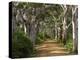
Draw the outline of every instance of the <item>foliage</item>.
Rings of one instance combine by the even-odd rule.
[[[40,32],[41,33],[38,33],[35,43],[36,41],[36,44],[39,44],[46,40],[47,38],[51,39],[51,37],[47,34],[46,33],[44,34]]]
[[[68,39],[65,46],[68,50],[70,52],[72,52],[73,46],[73,42],[71,38],[68,38]]]
[[[73,47],[72,42],[68,42],[66,46],[66,47],[71,53],[72,49],[72,45]]]
[[[50,38],[52,37],[47,34],[45,34],[45,38],[48,39],[46,38]]]
[[[37,44],[41,44],[39,43],[43,42],[44,38],[43,32],[42,34],[41,32],[37,34],[37,37],[35,43]]]
[[[33,56],[34,50],[33,46],[29,38],[27,36],[26,37],[22,31],[17,31],[13,33],[12,47],[12,57],[15,58],[28,57]]]
[[[13,33],[13,56],[16,57],[27,57],[32,56],[34,52],[34,48],[31,42],[32,41],[34,45],[39,44],[46,40],[51,39],[51,40],[55,40],[60,41],[58,42],[64,44],[66,48],[70,51],[72,51],[73,46],[72,39],[73,41],[72,33],[74,33],[72,29],[72,10],[71,6],[63,5],[53,4],[55,5],[51,4],[41,3],[37,3],[21,2],[17,2],[19,3],[15,3],[13,7],[17,8],[16,9],[16,15],[15,13],[16,18],[15,16],[16,22],[14,19],[14,22],[18,23],[15,25],[19,26],[14,30],[18,30],[17,31]],[[16,20],[17,15],[18,17],[19,15],[20,19],[17,18]],[[25,32],[27,33],[24,33]]]

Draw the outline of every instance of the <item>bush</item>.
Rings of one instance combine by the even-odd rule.
[[[44,41],[44,37],[43,33],[38,33],[36,39],[35,44],[39,44],[42,43],[43,39]]]
[[[32,44],[29,38],[27,36],[26,37],[22,31],[17,31],[13,33],[12,47],[12,58],[17,58],[28,57],[33,56],[34,52],[34,49]]]
[[[45,38],[52,38],[47,34],[45,34]]]
[[[68,50],[68,51],[72,52],[73,45],[72,41],[73,40],[69,38],[65,46]]]
[[[37,37],[35,43],[35,44],[39,44],[43,42],[43,40],[39,37]]]
[[[38,44],[42,43],[42,42],[48,38],[52,38],[50,36],[45,33],[45,34],[41,32],[40,31],[37,35],[35,43]]]
[[[39,39],[44,39],[44,34],[40,32],[41,33],[38,33],[37,37],[41,38]]]

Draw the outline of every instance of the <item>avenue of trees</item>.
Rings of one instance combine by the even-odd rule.
[[[53,4],[37,3],[21,2],[13,2],[12,5],[12,39],[13,37],[12,44],[12,52],[13,58],[16,57],[25,57],[36,56],[36,51],[34,47],[39,44],[40,44],[47,39],[55,40],[59,43],[63,44],[63,46],[67,48],[70,52],[71,53],[78,53],[78,45],[77,47],[78,43],[78,6],[74,5],[66,5],[60,4],[62,5],[57,4]]]

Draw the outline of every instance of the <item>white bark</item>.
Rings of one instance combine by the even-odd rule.
[[[25,24],[24,25],[24,32],[26,35],[26,29],[27,31]]]
[[[77,52],[78,47],[77,43],[78,45],[78,28],[77,15],[78,15],[77,12],[77,7],[76,6],[72,6],[72,23],[73,35],[73,52]]]
[[[66,44],[66,40],[67,34],[67,21],[66,17],[67,13],[66,14],[67,10],[67,6],[65,4],[63,9],[64,11],[63,23],[63,32],[62,37],[64,45]]]
[[[55,40],[57,40],[58,36],[57,24],[57,21],[55,24]]]

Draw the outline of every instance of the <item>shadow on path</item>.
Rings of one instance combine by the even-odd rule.
[[[37,51],[37,56],[41,56],[39,57],[44,56],[54,56],[65,55],[69,54],[69,50],[68,52],[67,49],[60,44],[53,40],[48,40],[44,41],[41,45],[35,47]]]

